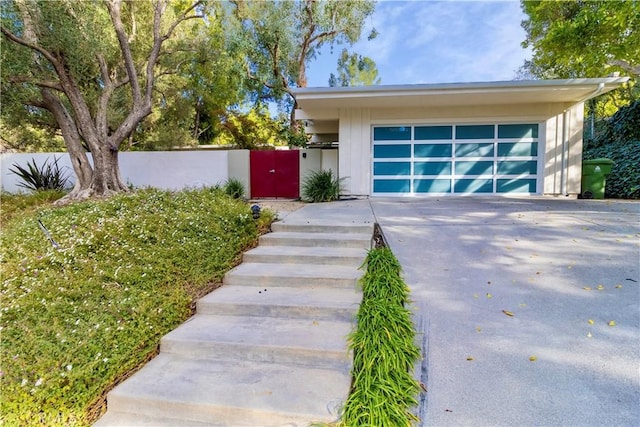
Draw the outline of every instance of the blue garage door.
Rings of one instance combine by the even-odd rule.
[[[480,193],[496,194],[507,193],[536,194],[538,185],[538,156],[539,148],[537,124],[484,124],[480,125],[428,125],[406,126],[374,126],[373,132],[372,194],[379,195],[459,194]]]

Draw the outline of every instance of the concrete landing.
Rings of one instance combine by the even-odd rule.
[[[368,202],[358,201],[307,206],[286,216],[285,220],[273,225],[274,232],[261,237],[260,246],[246,253],[245,262],[225,275],[224,286],[198,301],[196,315],[161,339],[159,355],[133,376],[110,392],[107,399],[108,411],[95,426],[225,426],[244,427],[307,426],[315,422],[332,422],[338,419],[341,406],[348,395],[351,382],[350,372],[352,357],[347,348],[347,336],[351,330],[361,297],[357,283],[363,272],[359,269],[370,246],[373,229],[373,216]]]

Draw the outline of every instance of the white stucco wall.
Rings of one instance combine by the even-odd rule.
[[[323,149],[322,152],[322,160],[321,158],[322,169],[328,170],[332,170],[335,175],[339,176],[338,154],[339,150],[337,149]]]
[[[231,155],[226,151],[220,151],[180,151],[158,152],[122,152],[119,156],[121,175],[124,181],[138,187],[149,186],[164,189],[174,190],[190,187],[209,186],[223,183],[230,175],[248,183],[248,161],[249,155],[247,150],[241,150]],[[9,170],[15,162],[24,166],[34,158],[39,167],[48,159],[50,163],[54,158],[58,158],[60,167],[67,168],[68,174],[73,180],[74,176],[68,154],[64,153],[6,153],[0,157],[1,167],[0,178],[3,191],[12,192],[22,191],[18,184],[19,178]],[[242,163],[246,157],[246,166]],[[234,171],[231,175],[230,169]]]
[[[322,169],[322,154],[320,149],[300,149],[299,168],[299,180],[300,190],[302,191],[303,184],[306,177],[313,171],[318,171]]]
[[[251,194],[250,177],[250,150],[227,150],[228,158],[228,178],[236,178],[244,184],[245,194],[247,196]]]
[[[578,194],[580,190],[582,150],[583,103],[572,106],[559,104],[536,104],[422,108],[353,108],[340,110],[339,131],[339,169],[340,177],[345,178],[344,185],[347,194],[356,196],[371,195],[371,179],[372,143],[371,130],[373,125],[399,124],[481,124],[534,122],[539,124],[539,171],[544,177],[538,188],[538,192],[545,194]],[[567,127],[564,135],[562,125],[566,109]],[[569,138],[567,143],[563,144],[563,137]]]

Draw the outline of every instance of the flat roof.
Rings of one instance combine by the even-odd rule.
[[[488,82],[399,85],[356,86],[350,87],[321,87],[299,88],[292,89],[300,110],[309,111],[354,107],[375,107],[380,104],[386,107],[414,107],[472,105],[496,105],[534,103],[554,103],[575,104],[616,89],[629,80],[629,77],[610,77],[606,78],[595,78],[544,80],[523,80]]]

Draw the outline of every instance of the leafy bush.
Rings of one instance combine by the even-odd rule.
[[[27,168],[24,168],[15,162],[9,170],[18,176],[22,181],[18,186],[34,191],[49,190],[64,190],[68,182],[68,177],[64,171],[58,165],[58,159],[54,157],[53,163],[48,163],[48,158],[40,168],[32,157],[31,163],[27,162]]]
[[[605,193],[606,197],[640,199],[640,158],[640,99],[629,106],[623,107],[606,122],[600,132],[593,139],[585,141],[584,159],[609,158],[615,162],[612,172],[607,178]]]
[[[322,170],[318,171],[314,171],[304,179],[302,189],[302,199],[313,203],[334,201],[339,199],[341,188],[341,179],[336,178],[331,170]]]
[[[245,191],[244,184],[239,179],[233,178],[229,178],[225,183],[223,187],[226,194],[230,196],[235,199],[239,199],[244,197]]]
[[[415,343],[415,331],[410,312],[405,306],[408,301],[409,289],[401,277],[401,266],[389,248],[379,248],[370,250],[365,261],[366,272],[361,281],[363,288],[363,299],[357,315],[357,329],[349,336],[349,345],[354,355],[352,389],[344,408],[339,425],[346,427],[371,426],[408,426],[418,418],[411,411],[418,403],[416,397],[420,389],[418,384],[412,375],[414,364],[420,359],[420,350]]]
[[[241,252],[256,242],[259,228],[266,226],[253,220],[249,206],[228,196],[218,189],[202,189],[174,193],[155,190],[141,190],[102,201],[92,201],[55,208],[45,207],[15,216],[3,225],[0,237],[3,275],[0,287],[0,316],[2,374],[0,378],[0,425],[86,425],[95,420],[104,404],[104,394],[114,383],[155,353],[160,338],[186,319],[196,298],[216,287],[227,270],[239,262]],[[60,247],[55,249],[38,227],[38,218],[43,222]],[[268,221],[272,216],[262,215],[261,220]]]

